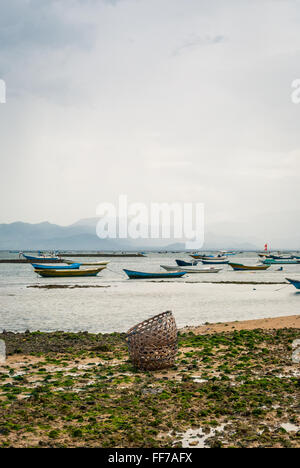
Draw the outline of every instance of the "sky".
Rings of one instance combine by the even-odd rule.
[[[288,211],[287,227],[298,213],[300,177],[300,106],[291,101],[292,82],[300,77],[300,2],[296,0],[12,0],[0,0],[0,79],[5,80],[7,91],[6,104],[0,104],[0,223],[19,221],[35,223],[45,221],[66,225],[83,218],[94,217],[100,202],[116,202],[120,194],[126,194],[130,202],[185,202],[204,203],[207,223],[236,223]]]

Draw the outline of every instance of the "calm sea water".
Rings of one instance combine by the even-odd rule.
[[[176,280],[128,280],[122,268],[144,271],[160,271],[160,264],[175,265],[175,258],[189,259],[186,254],[150,254],[144,258],[114,258],[109,265],[97,278],[39,278],[29,264],[0,264],[0,330],[15,331],[21,332],[26,330],[55,331],[55,330],[101,332],[125,331],[138,322],[163,311],[172,310],[180,327],[208,322],[220,322],[299,314],[300,302],[300,295],[293,286],[276,285],[216,284],[214,282],[231,281],[283,282],[286,276],[300,279],[300,265],[283,265],[284,270],[280,272],[277,265],[264,272],[234,272],[228,265],[222,265],[222,271],[217,274],[191,274]],[[108,288],[67,289],[35,289],[27,287],[36,284],[81,284],[109,286]],[[256,263],[257,257],[254,253],[232,256],[232,261],[252,264]],[[17,255],[1,252],[0,258],[17,258]],[[84,260],[99,260],[85,258]]]

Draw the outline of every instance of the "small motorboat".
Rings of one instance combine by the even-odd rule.
[[[220,268],[208,267],[204,268],[188,267],[179,267],[173,266],[161,265],[161,269],[162,268],[168,271],[183,271],[187,273],[217,273],[222,270]]]
[[[300,280],[290,279],[291,278],[286,278],[287,281],[295,287],[295,288],[300,290]]]
[[[230,262],[229,265],[236,271],[263,271],[268,269],[271,265],[258,264],[256,265],[246,265],[235,263]]]
[[[181,260],[175,260],[178,266],[182,267],[185,266],[194,266],[198,264],[198,262],[196,261],[192,262],[188,262]]]
[[[57,265],[55,264],[41,264],[31,263],[31,264],[34,268],[38,270],[43,269],[49,269],[53,270],[54,269],[58,270],[62,270],[79,269],[81,265],[80,263],[74,263],[70,265],[65,265],[61,264]]]
[[[52,255],[47,256],[43,255],[33,256],[22,253],[21,255],[27,260],[37,262],[42,260],[43,262],[48,261],[60,261],[61,259],[60,257]]]
[[[218,264],[216,265],[223,264],[227,264],[231,261],[225,257],[221,257],[219,258],[203,259],[201,260],[203,264],[209,264],[213,265]]]
[[[64,270],[56,269],[36,269],[35,272],[41,276],[44,277],[82,277],[97,276],[99,272],[106,268],[103,266],[101,267],[96,268],[76,269],[68,269]]]
[[[105,266],[109,264],[111,262],[107,261],[93,261],[87,262],[83,261],[85,262],[80,262],[80,265],[83,266]],[[67,265],[72,265],[73,263],[73,262],[69,260],[65,260],[65,263],[69,264]]]
[[[289,264],[296,264],[300,263],[300,260],[294,259],[274,259],[268,258],[264,260],[263,259],[263,264],[268,265],[272,265]]]
[[[205,259],[216,258],[216,257],[212,255],[198,254],[190,254],[191,257],[195,259],[200,260]]]
[[[161,279],[168,278],[179,278],[185,275],[187,271],[176,271],[167,273],[161,272],[155,273],[151,273],[135,271],[125,269],[123,270],[129,278],[130,279],[154,279],[163,278]]]

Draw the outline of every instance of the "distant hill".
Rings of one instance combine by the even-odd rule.
[[[184,242],[176,239],[139,239],[135,240],[129,239],[100,239],[96,234],[96,226],[99,218],[87,218],[67,226],[61,226],[47,222],[35,224],[16,222],[9,224],[0,224],[0,250],[105,250],[109,251],[116,250],[132,251],[137,250],[184,250],[185,246]],[[298,233],[299,218],[295,216],[295,226],[289,226],[286,217],[282,216],[283,224],[280,220],[280,216],[266,219],[266,226],[275,228],[275,236],[272,228],[273,238],[264,227],[264,218],[260,217],[253,222],[249,221],[249,225],[233,223],[210,225],[206,232],[203,250],[217,250],[222,249],[229,250],[233,249],[240,250],[262,250],[265,242],[271,242],[271,249],[291,249],[296,250],[300,249],[300,237]]]

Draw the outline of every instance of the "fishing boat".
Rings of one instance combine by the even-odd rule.
[[[237,252],[231,251],[230,252],[224,251],[220,251],[220,254],[227,257],[228,256],[233,256],[237,254]]]
[[[227,264],[231,261],[225,257],[219,257],[221,258],[204,259],[202,259],[202,263],[205,264],[209,264],[213,265],[218,264],[216,265],[223,264]]]
[[[61,260],[61,258],[57,256],[51,255],[47,256],[43,255],[35,256],[27,255],[23,253],[21,255],[26,259],[30,261],[38,262],[38,261],[42,260],[43,262],[46,261],[57,261]]]
[[[188,262],[181,260],[175,260],[178,266],[182,267],[185,266],[193,266],[198,264],[198,262],[196,261],[192,262]]]
[[[80,265],[83,266],[105,266],[109,264],[111,262],[107,261],[93,261],[89,262],[80,262]],[[69,260],[65,260],[65,264],[66,263],[69,265],[73,264],[73,262]]]
[[[80,263],[74,263],[70,265],[66,265],[58,264],[60,265],[50,264],[41,264],[31,263],[32,266],[37,270],[45,269],[49,270],[49,269],[53,270],[54,269],[58,270],[62,270],[79,269],[81,265]]]
[[[212,255],[198,254],[190,254],[191,257],[198,260],[213,258],[217,258],[216,257]]]
[[[283,254],[279,252],[276,254],[257,254],[261,257],[264,257],[265,259],[282,260],[291,260],[295,258],[295,256],[290,254]]]
[[[300,290],[300,280],[296,280],[288,278],[286,278],[287,281],[295,287],[295,288]]]
[[[220,268],[208,267],[204,268],[186,267],[179,267],[173,266],[161,265],[161,268],[165,269],[167,271],[183,271],[187,273],[217,273],[222,270]]]
[[[78,269],[69,269],[65,270],[53,269],[36,269],[35,272],[41,276],[44,277],[84,277],[97,276],[99,272],[106,268],[105,267],[105,266],[96,268]]]
[[[155,273],[151,273],[135,271],[125,269],[123,270],[129,278],[130,279],[147,279],[168,278],[179,278],[185,275],[187,273],[184,271],[176,271],[167,273],[161,272]]]
[[[271,265],[258,264],[256,265],[246,265],[235,263],[230,262],[229,265],[236,271],[263,271],[268,269]]]
[[[300,261],[296,259],[276,259],[268,258],[262,261],[263,264],[271,265],[286,264],[296,264],[300,263]]]

